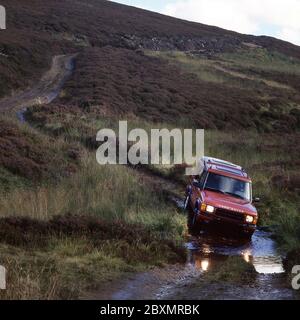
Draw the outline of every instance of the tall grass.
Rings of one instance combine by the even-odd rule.
[[[167,206],[162,196],[156,193],[151,185],[146,185],[141,182],[138,175],[133,170],[123,166],[116,165],[100,166],[96,161],[94,154],[90,154],[85,159],[80,170],[75,174],[58,185],[20,189],[0,195],[0,216],[4,217],[11,216],[21,216],[47,220],[54,216],[67,214],[94,215],[106,220],[122,220],[129,223],[140,223],[151,226],[155,229],[164,229],[169,231],[179,223],[179,229],[183,227],[183,219],[181,219],[176,210]]]
[[[125,241],[105,241],[95,245],[89,239],[81,238],[51,238],[49,242],[47,246],[41,249],[29,250],[19,249],[15,247],[0,245],[1,259],[1,264],[5,266],[7,270],[7,290],[0,290],[0,299],[78,299],[88,291],[96,289],[104,282],[119,278],[126,273],[143,271],[150,265],[162,265],[172,259],[176,259],[176,255],[171,251],[158,242],[146,245],[137,243],[129,244]]]
[[[95,217],[102,221],[106,221],[107,226],[119,222],[127,228],[124,232],[124,236],[121,240],[115,239],[100,240],[90,235],[91,239],[76,234],[71,237],[67,235],[44,236],[46,244],[36,243],[32,248],[24,243],[22,247],[0,244],[1,264],[8,269],[7,290],[0,292],[0,299],[72,299],[81,297],[88,290],[95,289],[103,282],[118,278],[125,273],[141,271],[153,265],[159,266],[182,259],[174,241],[182,241],[182,235],[185,231],[185,217],[175,208],[168,206],[161,195],[154,190],[152,185],[141,181],[138,174],[132,169],[122,166],[101,166],[97,164],[94,154],[88,154],[83,162],[81,170],[56,186],[52,185],[40,187],[22,188],[0,195],[0,216],[5,217],[28,217],[48,221],[52,216],[69,214]],[[126,231],[137,232],[133,240],[127,240]],[[138,234],[142,229],[148,234],[147,240],[142,240],[145,234]],[[143,228],[136,228],[139,224]],[[19,228],[14,232],[20,232]]]

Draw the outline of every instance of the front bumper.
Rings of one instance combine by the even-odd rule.
[[[247,233],[253,233],[256,229],[256,225],[247,223],[244,221],[240,221],[220,216],[217,215],[213,213],[208,213],[200,212],[195,214],[197,215],[196,219],[196,223],[216,224],[221,225],[225,227],[232,227],[243,231]]]

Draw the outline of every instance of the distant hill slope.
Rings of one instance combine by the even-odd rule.
[[[59,98],[46,107],[40,107],[35,108],[31,117],[43,122],[43,126],[51,127],[62,120],[56,116],[70,113],[71,117],[86,118],[88,122],[109,117],[127,119],[132,119],[132,116],[142,118],[148,121],[171,123],[178,126],[195,126],[203,128],[234,130],[242,128],[250,128],[265,131],[281,130],[292,131],[300,127],[300,96],[298,92],[300,77],[300,64],[295,66],[299,73],[289,74],[290,62],[285,64],[280,57],[273,59],[272,69],[268,70],[268,54],[257,68],[246,67],[241,68],[235,58],[235,63],[230,63],[230,56],[224,55],[208,58],[182,53],[157,53],[152,51],[145,53],[122,48],[106,47],[102,48],[89,48],[80,53],[76,60],[76,68],[70,79],[65,84],[64,89]],[[238,54],[246,61],[246,54],[242,51]],[[52,125],[46,125],[45,119],[51,120]],[[274,65],[283,71],[273,71]],[[259,49],[255,54],[261,53]],[[249,64],[251,60],[248,56]]]
[[[114,3],[109,1],[95,0],[76,1],[72,0],[50,0],[46,1],[32,0],[5,0],[1,2],[7,9],[8,29],[0,32],[0,97],[10,94],[35,82],[49,68],[53,55],[79,52],[77,67],[74,75],[66,85],[66,95],[57,102],[67,105],[75,104],[80,107],[92,104],[105,107],[115,114],[133,113],[138,116],[153,120],[175,121],[182,116],[189,118],[189,122],[206,127],[228,128],[232,127],[285,128],[289,127],[293,129],[298,126],[300,98],[298,92],[300,75],[292,70],[299,69],[300,47],[274,38],[245,35],[211,26],[186,21],[139,9]],[[162,55],[152,58],[146,57],[156,52],[173,52],[180,51],[188,53],[186,57],[169,58]],[[260,60],[260,68],[257,67],[256,59]]]
[[[198,23],[190,22],[166,16],[156,13],[103,0],[85,0],[81,1],[67,0],[51,0],[47,1],[29,0],[25,2],[20,0],[4,0],[8,15],[8,31],[10,35],[16,34],[23,35],[27,38],[34,35],[54,41],[68,40],[79,45],[89,42],[93,46],[109,45],[133,48],[141,47],[151,49],[208,50],[224,50],[232,49],[244,42],[251,42],[282,53],[300,58],[300,48],[287,42],[268,37],[257,37],[245,35],[215,27]]]
[[[54,54],[77,51],[86,46],[98,46],[111,45],[115,47],[140,48],[155,50],[204,50],[208,52],[216,52],[233,50],[244,42],[251,42],[282,53],[291,56],[300,58],[300,48],[289,43],[266,37],[256,37],[244,35],[214,27],[173,18],[147,11],[102,0],[85,0],[81,1],[67,0],[50,0],[46,1],[32,0],[4,0],[0,3],[6,7],[8,23],[7,30],[0,32],[0,65],[1,83],[0,96],[5,95],[9,91],[28,84],[29,79],[34,80],[50,65],[51,58]]]

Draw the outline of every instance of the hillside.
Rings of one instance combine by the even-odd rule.
[[[14,0],[4,1],[8,14],[8,30],[0,32],[0,71],[1,75],[0,96],[6,96],[37,81],[49,67],[54,55],[62,54],[79,53],[75,74],[66,85],[65,95],[59,104],[80,106],[91,105],[97,106],[100,114],[128,115],[130,114],[154,121],[174,122],[184,114],[186,123],[207,128],[215,128],[222,129],[235,127],[254,128],[261,130],[294,130],[299,124],[299,108],[300,98],[298,92],[300,75],[294,71],[300,64],[300,51],[299,47],[276,39],[244,35],[214,27],[185,21],[107,1],[88,0],[84,1],[31,1],[24,2]],[[166,59],[154,52],[175,52],[180,51],[187,53],[185,64],[191,65],[187,68],[183,68],[180,59]],[[247,52],[252,52],[252,60],[261,59],[261,66],[255,64],[245,65],[248,56]],[[202,77],[198,78],[199,70],[195,69],[195,60],[207,69],[200,70]],[[225,81],[210,81],[211,73],[224,80]],[[269,83],[278,84],[275,88]],[[208,78],[202,76],[209,73]],[[273,68],[266,67],[273,64]]]
[[[66,0],[62,1],[52,0],[46,2],[35,0],[24,1],[12,0],[5,0],[1,3],[6,7],[8,30],[0,32],[0,71],[1,77],[0,96],[4,96],[18,88],[22,88],[38,78],[50,66],[52,56],[56,54],[84,51],[86,47],[102,47],[108,45],[114,47],[132,49],[196,51],[205,54],[211,54],[234,51],[245,43],[250,43],[267,48],[295,58],[300,58],[300,49],[296,46],[273,38],[248,36],[213,27],[181,20],[107,1],[97,0],[76,1]]]
[[[265,263],[271,257],[269,249],[277,246],[287,255],[285,275],[272,275],[271,283],[253,273],[248,287],[242,286],[242,298],[249,299],[249,293],[258,290],[266,297],[277,299],[285,286],[290,286],[290,268],[300,262],[299,237],[300,177],[299,173],[300,129],[300,47],[273,38],[245,35],[211,26],[189,22],[103,0],[25,0],[2,0],[7,11],[8,29],[0,32],[0,251],[2,262],[8,269],[8,290],[1,290],[0,299],[77,299],[98,288],[107,299],[105,285],[112,289],[114,281],[133,279],[133,273],[155,270],[159,273],[164,265],[168,283],[182,284],[182,271],[196,291],[213,295],[216,289],[223,300],[229,297],[222,291],[222,274],[232,271],[231,297],[235,295],[245,268],[253,270],[255,254]],[[197,289],[197,284],[186,272],[186,260],[194,276],[203,263],[220,256],[213,251],[208,252],[206,248],[224,248],[224,241],[201,235],[197,240],[188,230],[186,216],[182,206],[187,180],[183,173],[185,165],[173,166],[100,166],[96,161],[95,150],[99,147],[95,134],[102,128],[117,129],[119,119],[128,120],[129,128],[205,128],[205,154],[240,164],[252,176],[253,196],[262,198],[257,207],[259,214],[259,227],[252,242],[239,244],[242,252],[232,259],[231,240],[225,245],[230,251],[216,265],[221,270],[210,269],[209,277],[217,277],[213,289]],[[194,244],[202,241],[206,260],[192,261],[198,253]],[[180,272],[169,271],[172,263]],[[138,280],[138,287],[149,289]],[[288,297],[296,294],[290,289]]]

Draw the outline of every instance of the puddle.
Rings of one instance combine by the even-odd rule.
[[[196,237],[191,237],[186,244],[188,250],[187,263],[185,264],[170,265],[163,268],[154,268],[153,270],[131,276],[132,277],[111,283],[85,298],[98,300],[107,299],[111,299],[124,300],[128,299],[137,300],[149,299],[204,300],[222,300],[226,299],[249,300],[290,300],[297,299],[294,290],[287,286],[280,256],[276,250],[276,246],[271,237],[271,233],[261,230],[257,230],[253,236],[252,241],[248,242],[244,242],[240,240],[205,232]],[[224,262],[230,256],[238,255],[244,258],[246,262],[253,264],[258,274],[254,282],[247,284],[207,281],[202,276],[204,272]]]
[[[271,237],[271,233],[260,230],[257,230],[252,237],[251,241],[247,242],[236,239],[232,239],[224,236],[212,234],[204,232],[197,237],[192,237],[186,245],[188,249],[188,263],[194,265],[203,271],[207,271],[211,266],[224,261],[230,256],[241,256],[247,262],[253,264],[257,272],[263,274],[269,274],[284,273],[281,256],[278,254],[275,243]]]

